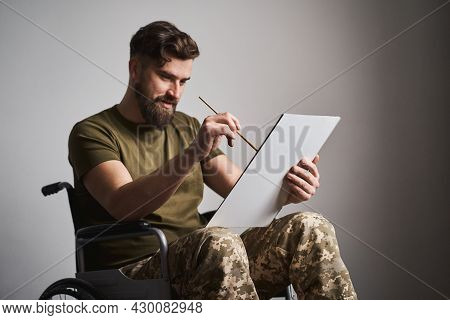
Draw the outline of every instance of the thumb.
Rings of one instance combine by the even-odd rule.
[[[319,162],[320,158],[321,157],[317,154],[313,160],[312,162],[315,164],[317,164]]]

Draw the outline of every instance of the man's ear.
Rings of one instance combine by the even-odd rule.
[[[130,82],[133,83],[137,82],[139,80],[140,74],[140,63],[138,59],[134,57],[129,60],[129,72]]]

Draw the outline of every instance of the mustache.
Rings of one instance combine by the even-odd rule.
[[[162,102],[175,105],[178,103],[178,99],[175,99],[169,96],[165,95],[164,96],[160,96],[156,97],[153,101],[155,103]]]

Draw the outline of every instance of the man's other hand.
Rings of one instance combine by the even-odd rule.
[[[311,161],[306,158],[302,158],[296,165],[292,166],[286,175],[283,180],[283,190],[287,195],[285,205],[292,203],[296,204],[310,199],[316,192],[320,185],[319,182],[320,175],[316,164],[319,162],[319,154]]]

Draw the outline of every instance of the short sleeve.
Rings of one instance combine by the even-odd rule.
[[[222,155],[224,154],[222,150],[219,148],[215,148],[217,149],[212,150],[208,156],[203,160],[201,161],[206,162],[211,159],[216,157],[217,156]],[[192,118],[193,120],[193,124],[195,131],[195,137],[201,126],[199,122],[196,118]]]
[[[75,125],[72,130],[69,137],[69,161],[73,168],[76,176],[79,180],[90,170],[99,164],[106,161],[113,160],[120,160],[120,155],[118,146],[113,136],[104,128],[97,124],[88,122],[80,122]]]

